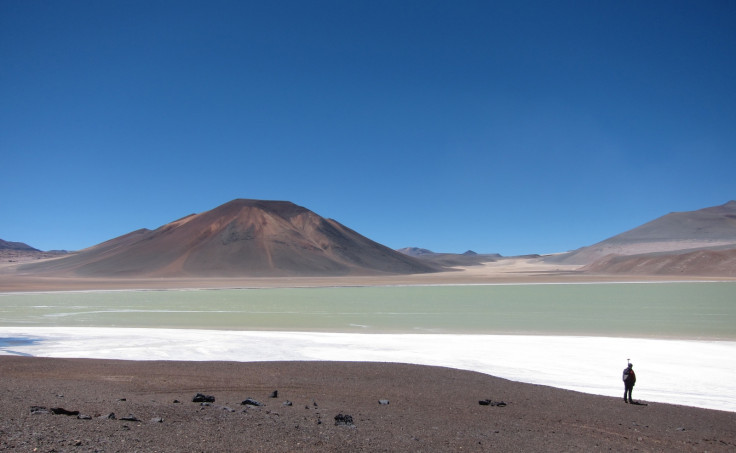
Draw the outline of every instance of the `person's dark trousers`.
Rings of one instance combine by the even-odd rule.
[[[625,384],[624,401],[628,403],[633,403],[632,395],[633,385]]]

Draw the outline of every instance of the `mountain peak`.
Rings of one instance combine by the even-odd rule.
[[[291,202],[247,199],[235,199],[206,212],[188,216],[164,225],[154,230],[139,230],[94,246],[70,258],[53,262],[53,269],[38,267],[39,270],[51,270],[85,276],[130,276],[163,277],[198,276],[298,276],[393,274],[423,273],[436,270],[433,266],[392,250],[367,238],[331,219],[326,219],[307,209]]]

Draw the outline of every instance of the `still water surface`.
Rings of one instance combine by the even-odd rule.
[[[194,328],[198,329],[338,332],[353,333],[440,333],[573,335],[736,340],[736,282],[706,283],[543,284],[525,285],[370,287],[143,291],[112,291],[0,294],[0,326]]]

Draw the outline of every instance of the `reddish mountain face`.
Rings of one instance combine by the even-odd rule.
[[[701,250],[689,252],[677,253],[631,255],[627,256],[611,255],[606,256],[583,268],[583,271],[591,273],[639,275],[674,275],[724,277],[736,277],[736,248],[727,250]]]
[[[188,276],[216,277],[253,276],[297,276],[395,274],[423,273],[437,270],[431,265],[394,251],[367,238],[331,219],[325,219],[307,209],[289,202],[237,199],[201,214],[191,215],[165,225],[155,230],[139,230],[86,249],[72,256],[52,262],[26,266],[24,270],[91,276],[181,277]]]

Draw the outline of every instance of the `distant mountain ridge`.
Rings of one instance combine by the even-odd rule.
[[[40,252],[41,251],[21,242],[11,242],[0,239],[0,250],[28,251]]]
[[[140,229],[81,251],[72,256],[46,263],[36,263],[22,267],[21,271],[63,274],[92,277],[105,276],[167,277],[199,276],[204,277],[222,276],[226,277],[249,276],[253,277],[394,274],[424,273],[438,271],[437,267],[397,252],[367,238],[331,219],[326,219],[305,208],[286,201],[276,201],[237,199],[200,214],[192,214],[164,225],[154,230]]]
[[[399,252],[410,256],[419,257],[426,255],[435,255],[436,253],[430,250],[422,248],[414,247],[407,247],[396,250]]]
[[[396,251],[404,254],[415,257],[425,262],[444,268],[462,266],[474,266],[489,262],[493,262],[503,258],[502,255],[496,253],[492,254],[479,254],[471,250],[469,250],[461,254],[451,253],[436,253],[427,249],[416,247],[406,247]]]

